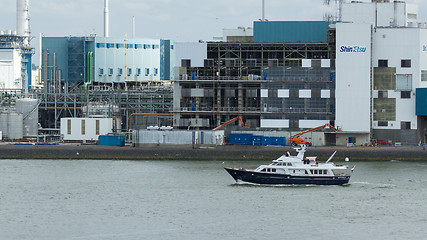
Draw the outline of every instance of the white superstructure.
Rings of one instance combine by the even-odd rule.
[[[424,24],[418,24],[418,7],[401,1],[396,2],[372,3],[351,3],[343,5],[343,22],[336,24],[336,72],[337,76],[336,91],[336,124],[346,131],[353,131],[362,134],[368,134],[373,138],[398,142],[416,143],[417,117],[415,113],[415,88],[427,87],[427,81],[422,81],[422,73],[427,70],[427,29],[423,28]]]

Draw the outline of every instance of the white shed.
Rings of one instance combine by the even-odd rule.
[[[98,140],[100,135],[104,135],[112,133],[113,125],[113,118],[61,118],[61,135],[63,138],[63,140],[69,141],[73,141]]]

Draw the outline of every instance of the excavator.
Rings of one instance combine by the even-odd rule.
[[[302,135],[306,133],[307,133],[321,129],[328,127],[336,131],[342,131],[329,124],[325,124],[325,125],[320,126],[310,129],[294,134],[290,136],[289,140],[290,144],[294,146],[299,145],[306,145],[310,146],[313,144],[310,142],[305,140],[304,138],[300,137]]]
[[[248,123],[245,124],[243,121],[243,120],[240,116],[236,116],[238,117],[233,118],[219,126],[211,130],[215,131],[220,129],[229,124],[234,122],[238,120],[240,120],[240,121],[242,125],[242,127],[246,128],[250,128],[250,124]]]

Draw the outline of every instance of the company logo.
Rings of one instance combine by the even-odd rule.
[[[341,46],[339,52],[346,53],[344,52],[349,53],[362,53],[366,52],[367,47],[357,46]]]

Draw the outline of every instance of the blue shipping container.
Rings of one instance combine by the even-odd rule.
[[[228,144],[235,145],[252,145],[252,138],[253,134],[229,134],[229,139]]]
[[[99,145],[117,146],[124,146],[125,144],[125,136],[123,135],[100,135],[99,138]]]
[[[271,137],[263,136],[262,139],[262,145],[268,146],[266,145],[272,145],[272,139]]]
[[[253,136],[252,139],[252,145],[262,145],[262,140],[263,136]]]
[[[271,145],[287,146],[286,145],[286,137],[271,137]]]

